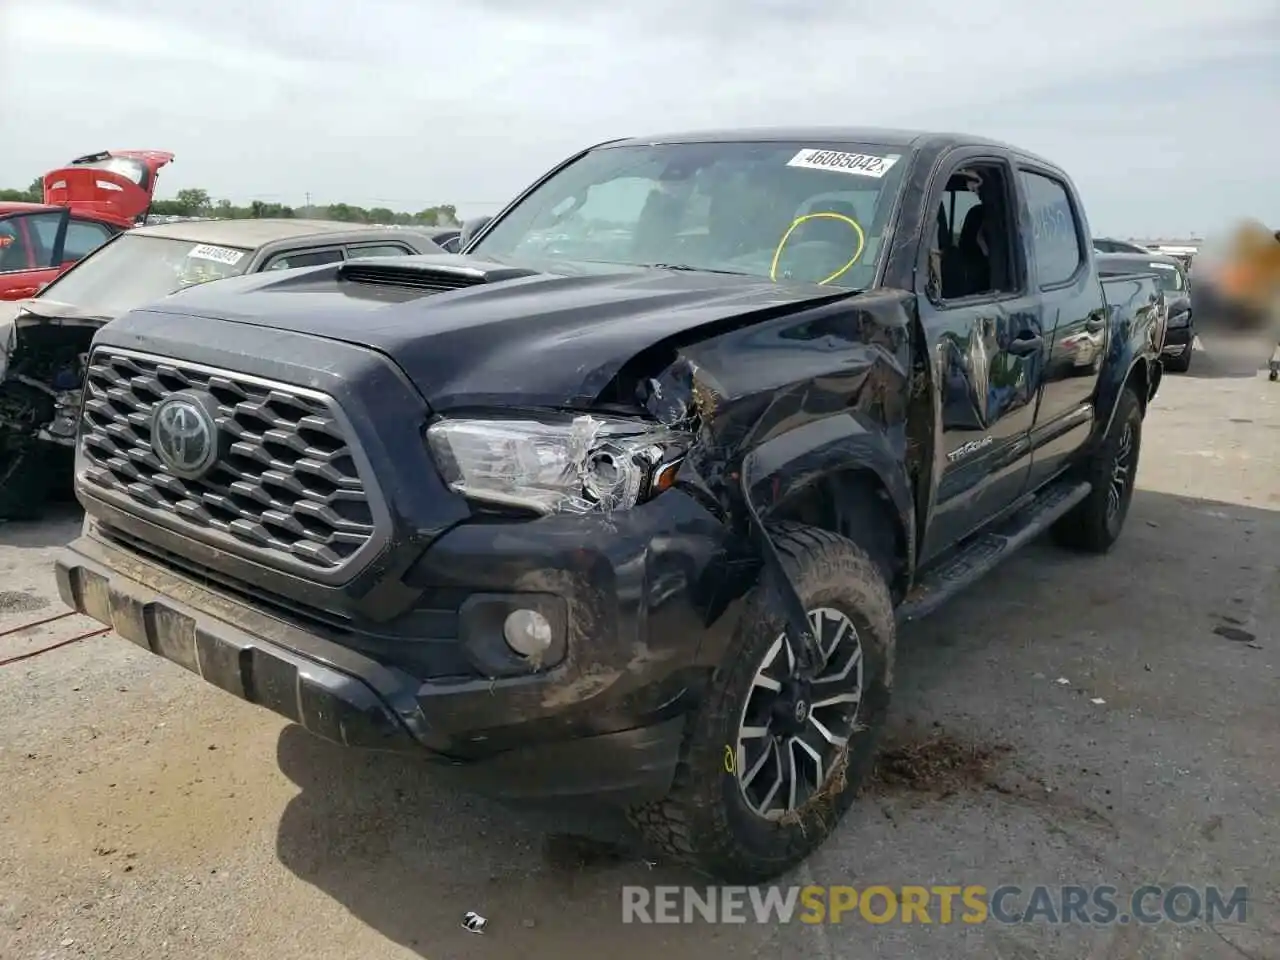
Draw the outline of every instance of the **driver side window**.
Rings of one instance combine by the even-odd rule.
[[[965,164],[951,174],[941,195],[932,229],[928,268],[928,293],[934,300],[944,301],[981,297],[995,297],[1016,291],[1018,273],[1013,255],[1009,181],[1005,166],[994,162]]]

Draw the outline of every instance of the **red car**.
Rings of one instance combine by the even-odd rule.
[[[144,220],[151,203],[159,170],[174,159],[171,153],[156,151],[106,151],[74,159],[66,166],[44,176],[44,204],[0,202],[0,300],[21,300],[35,295],[43,285],[115,235]]]

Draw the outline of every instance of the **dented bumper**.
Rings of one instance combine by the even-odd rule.
[[[143,554],[94,521],[56,560],[57,579],[63,602],[228,693],[277,713],[332,741],[357,747],[422,753],[483,793],[515,797],[591,795],[628,802],[665,794],[673,774],[687,712],[733,629],[740,590],[735,589],[724,526],[689,498],[674,492],[645,507],[614,517],[561,517],[532,522],[465,524],[438,538],[402,579],[439,607],[442,594],[455,598],[452,620],[414,610],[401,619],[434,635],[408,636],[395,624],[342,633],[255,603],[251,598]],[[525,601],[546,610],[564,640],[555,657],[535,669],[505,670],[500,658],[502,611]]]

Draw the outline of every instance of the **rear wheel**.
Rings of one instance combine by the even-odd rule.
[[[1109,551],[1119,537],[1125,523],[1135,487],[1141,442],[1143,416],[1137,393],[1127,386],[1118,399],[1115,414],[1107,434],[1094,450],[1084,465],[1085,477],[1091,484],[1091,493],[1052,527],[1052,535],[1061,545],[1089,552],[1102,553]]]
[[[631,817],[663,855],[725,882],[751,884],[766,882],[793,868],[824,842],[849,807],[873,759],[875,745],[886,717],[892,681],[895,632],[891,601],[882,573],[861,548],[843,537],[812,527],[785,523],[770,532],[803,603],[820,650],[819,664],[803,672],[775,604],[759,586],[751,597],[738,633],[690,724],[672,790],[664,800],[632,810]]]

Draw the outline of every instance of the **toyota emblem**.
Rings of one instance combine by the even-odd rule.
[[[151,446],[157,456],[170,472],[187,479],[194,479],[205,473],[218,458],[217,428],[212,414],[200,396],[178,394],[156,404],[152,417]]]

